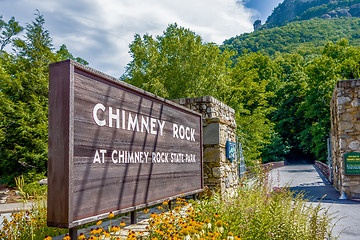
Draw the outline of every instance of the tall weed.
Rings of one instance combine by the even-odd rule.
[[[39,200],[29,204],[29,210],[25,211],[18,212],[12,213],[10,219],[4,218],[3,221],[3,226],[0,230],[0,239],[5,240],[13,240],[18,239],[25,240],[44,239],[45,236],[55,236],[63,234],[67,232],[68,230],[58,228],[48,227],[47,224],[47,215],[46,204],[45,200]]]
[[[166,239],[170,237],[174,239],[248,239],[254,240],[257,239],[261,240],[268,239],[320,240],[331,239],[332,235],[332,225],[331,221],[333,217],[320,203],[310,203],[304,199],[304,193],[299,193],[295,194],[286,187],[274,187],[270,178],[266,170],[260,168],[256,170],[256,176],[253,180],[243,184],[237,190],[233,197],[226,197],[216,193],[211,197],[192,202],[192,206],[186,211],[186,215],[172,214],[152,215],[152,219],[150,219],[150,236],[159,239]]]

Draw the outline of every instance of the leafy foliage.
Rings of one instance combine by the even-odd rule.
[[[1,15],[0,17],[0,30],[3,30],[1,31],[0,40],[0,51],[4,49],[6,45],[8,45],[11,41],[12,37],[13,37],[22,31],[23,29],[15,19],[13,16],[6,24],[5,20],[4,22]]]
[[[226,51],[221,52],[218,46],[211,43],[203,43],[201,37],[190,31],[172,24],[164,31],[163,35],[154,37],[147,35],[141,36],[137,35],[130,46],[130,50],[133,59],[128,65],[127,70],[122,79],[136,86],[166,98],[171,99],[200,96],[211,95],[235,109],[238,128],[238,134],[245,147],[245,153],[248,160],[257,158],[260,154],[261,144],[268,142],[273,126],[266,116],[271,110],[268,100],[273,93],[266,89],[273,72],[271,62],[269,58],[260,54],[251,54],[238,58],[234,65],[230,59],[235,53]]]
[[[337,81],[347,79],[359,78],[360,60],[360,48],[350,47],[347,40],[343,40],[334,44],[329,42],[323,49],[322,55],[310,61],[306,67],[305,72],[308,76],[308,87],[304,104],[305,110],[306,108],[305,117],[309,119],[311,123],[306,127],[307,131],[311,133],[311,152],[315,154],[318,159],[325,160],[326,158],[326,139],[329,135],[330,129],[330,113],[329,108],[333,90]],[[309,145],[309,142],[305,141],[306,138],[303,138],[301,145],[304,148]]]
[[[269,56],[273,71],[272,77],[268,84],[266,90],[274,93],[269,102],[272,111],[266,115],[268,121],[274,124],[274,129],[277,134],[273,134],[268,143],[263,143],[261,150],[263,161],[274,160],[273,156],[275,149],[282,149],[284,154],[289,148],[296,150],[300,149],[305,153],[312,153],[317,160],[326,161],[326,140],[329,136],[330,126],[330,116],[329,105],[335,83],[340,80],[359,78],[360,67],[359,62],[359,18],[342,18],[326,19],[312,18],[316,15],[350,6],[350,11],[355,11],[358,1],[354,0],[342,0],[344,1],[319,2],[313,1],[314,6],[303,9],[298,9],[303,15],[294,16],[294,20],[303,20],[287,23],[283,22],[276,27],[270,28],[266,24],[261,30],[238,36],[225,41],[220,49],[230,51],[235,50],[238,54],[231,57],[235,61],[241,56],[245,56],[252,52],[258,53]],[[285,4],[280,4],[278,8],[284,8]]]
[[[172,99],[206,95],[212,95],[219,98],[223,94],[227,80],[227,68],[230,63],[229,56],[232,54],[226,51],[220,54],[219,48],[215,45],[211,43],[203,43],[201,37],[190,31],[173,24],[168,27],[162,36],[158,36],[154,39],[152,36],[145,34],[142,39],[138,34],[130,45],[130,51],[133,59],[128,65],[126,74],[121,78],[124,80],[143,89],[163,97]]]
[[[330,42],[324,46],[322,51],[316,57],[310,58],[304,57],[298,54],[287,54],[277,55],[274,60],[278,70],[278,83],[275,87],[275,94],[270,102],[275,110],[270,115],[271,120],[275,123],[275,129],[285,141],[289,143],[291,147],[302,149],[304,153],[312,153],[319,160],[326,161],[326,140],[329,136],[330,128],[330,113],[329,108],[333,90],[337,81],[347,79],[359,78],[360,62],[359,54],[360,48],[358,47],[350,46],[348,40],[342,40],[336,43]]]
[[[9,105],[1,107],[2,112],[6,116],[2,123],[5,134],[4,141],[1,142],[1,171],[4,173],[10,173],[30,167],[36,167],[40,171],[45,171],[47,166],[47,114],[48,64],[56,60],[51,51],[51,40],[47,31],[43,30],[44,18],[39,14],[33,23],[26,26],[26,32],[25,39],[16,38],[13,42],[15,52],[14,56],[2,51],[2,66],[8,75],[1,79],[1,91],[7,98]]]
[[[13,50],[11,54],[3,50],[0,51],[0,99],[2,104],[0,106],[0,175],[5,176],[17,175],[28,171],[45,172],[47,168],[47,128],[48,98],[48,68],[49,64],[72,56],[64,46],[56,53],[53,52],[52,40],[48,31],[44,28],[45,20],[41,14],[37,12],[34,20],[24,28],[25,34],[23,38],[15,37],[23,28],[13,18],[7,23],[0,21],[0,26],[5,26],[5,30],[2,33],[1,38],[2,44],[11,44]]]
[[[273,109],[269,104],[269,100],[273,95],[272,90],[267,88],[272,80],[276,79],[276,73],[272,62],[269,57],[258,54],[250,54],[239,57],[236,61],[236,63],[231,69],[230,80],[228,87],[228,93],[225,98],[220,99],[236,110],[236,122],[238,126],[237,133],[242,144],[247,160],[247,165],[251,164],[249,160],[256,160],[260,156],[263,144],[269,144],[273,130],[273,123],[269,120],[268,115]]]
[[[149,220],[150,230],[149,239],[166,239],[172,237],[176,239],[312,239],[331,239],[334,237],[332,231],[333,224],[330,222],[335,218],[329,213],[329,209],[323,206],[319,203],[311,204],[304,199],[304,194],[300,193],[296,194],[290,191],[285,187],[273,187],[272,182],[267,173],[260,170],[252,184],[245,184],[232,196],[223,197],[215,194],[208,199],[206,198],[199,201],[193,201],[191,206],[185,205],[185,215],[180,213],[181,208],[178,206],[181,200],[177,200],[174,210],[170,212],[163,212],[160,214],[152,213]]]
[[[134,40],[130,45],[130,52],[133,58],[121,79],[160,96],[170,99],[211,95],[236,110],[237,134],[243,145],[246,161],[249,166],[261,157],[264,162],[283,160],[290,148],[300,149],[306,153],[311,153],[319,160],[325,160],[326,152],[326,140],[330,128],[329,115],[329,104],[334,85],[338,80],[360,78],[360,60],[359,19],[353,18],[325,20],[321,19],[293,22],[286,25],[239,36],[225,41],[223,46],[203,42],[200,36],[189,30],[171,23],[161,36],[135,35]],[[58,51],[54,51],[49,33],[44,27],[45,20],[38,11],[34,21],[23,28],[12,18],[7,23],[0,18],[0,27],[2,31],[0,36],[1,50],[10,44],[14,50],[10,53],[0,50],[0,143],[0,174],[5,177],[32,171],[41,173],[46,171],[47,159],[48,65],[53,62],[70,58],[87,65],[85,60],[73,56],[63,44]],[[24,28],[25,34],[23,38],[16,37]]]

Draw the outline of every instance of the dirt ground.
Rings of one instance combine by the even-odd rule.
[[[22,198],[17,194],[15,189],[14,188],[10,188],[6,185],[1,185],[0,183],[0,204],[9,203],[13,203],[20,202]]]

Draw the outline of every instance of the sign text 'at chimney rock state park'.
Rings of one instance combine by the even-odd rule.
[[[202,120],[200,114],[135,87],[71,60],[50,64],[49,91],[49,143],[48,188],[48,226],[71,228],[106,217],[110,211],[116,214],[135,210],[180,196],[194,194],[202,191],[203,185],[202,160]]]

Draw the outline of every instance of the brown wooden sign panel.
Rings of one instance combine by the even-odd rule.
[[[202,122],[201,115],[161,98],[70,60],[50,64],[49,97],[49,139],[48,200],[48,225],[70,228],[105,217],[109,212],[120,213],[137,209],[179,196],[193,194],[201,191],[203,187],[202,164]]]

